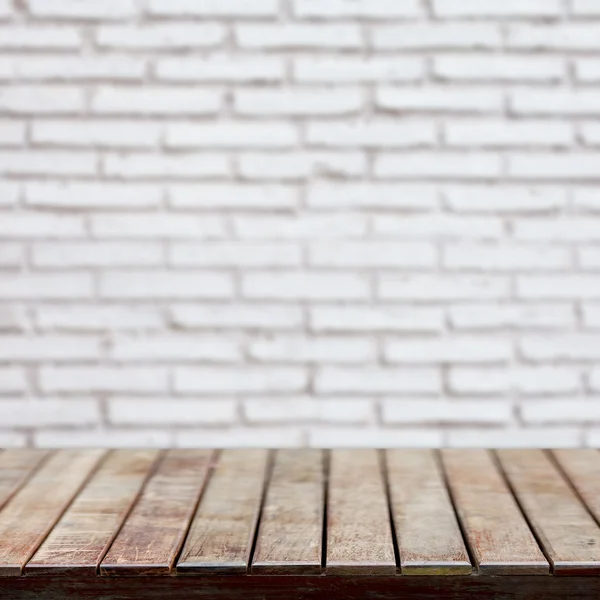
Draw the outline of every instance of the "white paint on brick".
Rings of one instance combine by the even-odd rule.
[[[236,217],[233,221],[234,233],[241,238],[252,239],[322,239],[326,240],[342,238],[352,238],[363,237],[367,230],[367,223],[365,218],[359,215],[342,213],[329,215],[304,215],[293,218],[286,216],[266,216]]]
[[[200,447],[211,448],[272,448],[276,449],[285,448],[295,448],[303,445],[304,437],[302,429],[298,427],[286,428],[275,427],[271,428],[258,428],[237,427],[225,429],[212,429],[182,430],[175,433],[175,447],[187,447],[196,448]]]
[[[461,213],[516,213],[540,213],[553,212],[566,206],[567,196],[564,189],[551,187],[521,187],[506,185],[499,186],[445,186],[443,193],[445,201],[453,211]]]
[[[579,82],[588,83],[596,83],[600,82],[600,61],[596,59],[578,59],[575,63],[575,77]]]
[[[227,177],[231,172],[231,164],[229,159],[226,155],[211,153],[189,153],[182,155],[171,155],[160,153],[140,153],[127,155],[119,154],[106,154],[102,162],[102,171],[109,177],[122,178],[126,180],[133,179],[192,179],[218,177]]]
[[[99,27],[96,31],[95,41],[100,47],[114,49],[136,51],[142,52],[157,49],[166,50],[188,48],[208,48],[224,43],[226,36],[226,30],[222,24],[214,23],[195,23],[178,22],[162,24],[150,24],[141,26],[131,25],[107,25]]]
[[[93,2],[77,0],[26,0],[27,8],[34,17],[52,19],[101,20],[117,20],[132,17],[136,14],[135,0],[94,0]]]
[[[187,17],[191,16],[208,17],[248,17],[252,18],[271,17],[276,15],[278,10],[278,0],[256,0],[241,3],[237,0],[148,0],[148,8],[151,14],[162,16],[168,16]]]
[[[412,22],[404,24],[380,25],[373,29],[372,38],[372,46],[378,50],[411,50],[482,49],[499,48],[502,42],[501,29],[496,24],[480,23],[416,23]]]
[[[293,49],[298,50],[313,49],[357,49],[363,46],[363,41],[359,25],[344,23],[340,24],[262,23],[260,24],[244,24],[235,26],[235,35],[236,45],[245,50],[256,50]]]
[[[72,114],[80,112],[84,105],[84,93],[82,88],[51,85],[44,86],[38,85],[14,85],[0,89],[0,112],[10,114],[41,114],[45,115],[66,114]]]
[[[301,18],[314,18],[333,19],[356,18],[376,19],[405,18],[415,17],[421,14],[421,8],[418,0],[355,0],[351,2],[344,0],[330,0],[326,3],[316,0],[293,0],[295,14]]]
[[[373,230],[378,235],[393,238],[398,236],[434,239],[500,239],[504,233],[503,221],[496,216],[470,217],[472,216],[432,215],[428,214],[412,216],[379,215],[373,216]]]
[[[73,237],[77,238],[85,236],[85,225],[83,219],[76,215],[65,215],[39,212],[30,212],[24,211],[4,214],[0,220],[0,235],[5,239],[31,238],[44,237],[54,238]]]
[[[484,447],[503,448],[567,448],[581,445],[582,437],[580,430],[576,428],[557,427],[533,428],[529,427],[521,429],[513,428],[491,429],[452,429],[447,432],[446,444],[451,447],[464,448],[480,448]]]
[[[485,88],[475,88],[471,87],[459,89],[445,86],[429,86],[421,88],[381,87],[375,91],[375,102],[377,107],[385,111],[421,113],[463,113],[470,114],[499,112],[503,104],[503,94],[501,90],[491,87]]]
[[[224,236],[224,227],[223,220],[218,216],[202,217],[172,214],[167,215],[148,213],[139,214],[126,212],[117,214],[94,214],[91,219],[91,230],[94,236],[101,238],[120,238],[126,240],[134,238],[187,238],[197,239],[220,238]]]
[[[116,448],[133,448],[156,447],[163,448],[172,447],[174,442],[172,434],[168,431],[157,429],[152,430],[144,429],[121,429],[107,428],[103,429],[73,431],[71,428],[66,430],[55,429],[35,432],[34,441],[36,446],[44,448],[87,448],[94,447],[111,449]]]
[[[100,356],[100,347],[99,340],[91,337],[40,336],[32,337],[9,335],[0,335],[0,362],[17,361],[25,362],[38,361],[85,361],[98,360]]]
[[[176,243],[171,245],[169,249],[169,263],[175,266],[222,267],[264,267],[289,267],[300,266],[302,261],[301,247],[297,244],[249,243],[223,243],[205,242],[200,244]]]
[[[594,361],[600,359],[600,337],[596,334],[572,334],[568,335],[543,335],[523,337],[519,343],[519,353],[526,360],[533,362],[549,362],[558,363],[586,361]]]
[[[93,425],[99,421],[99,412],[97,402],[90,398],[70,398],[64,400],[60,398],[26,399],[28,400],[7,398],[0,401],[0,421],[3,427],[83,427]]]
[[[434,267],[437,261],[437,253],[435,247],[429,243],[417,242],[372,242],[351,242],[319,243],[311,244],[308,249],[308,265],[317,267],[360,268],[407,268]]]
[[[78,50],[82,44],[82,35],[78,28],[72,26],[58,25],[47,26],[30,23],[26,25],[21,25],[14,23],[0,26],[0,48],[19,50],[41,49],[52,50]]]
[[[539,18],[559,16],[562,12],[560,0],[506,0],[500,3],[493,0],[433,0],[433,13],[439,17],[456,18],[514,18],[535,17]]]
[[[574,307],[568,304],[520,304],[516,303],[490,304],[467,304],[449,307],[449,320],[452,327],[458,330],[499,330],[522,329],[544,330],[549,329],[568,329],[574,326],[576,321]],[[600,312],[598,324],[600,325]]]
[[[410,427],[400,429],[323,427],[309,430],[308,446],[322,448],[395,448],[399,447],[414,448],[421,448],[441,447],[443,443],[443,435],[441,431],[433,429],[425,429]]]
[[[549,88],[544,90],[528,89],[518,89],[509,94],[509,105],[511,112],[518,116],[527,115],[563,117],[588,116],[598,116],[600,112],[600,92],[596,90],[582,89],[574,90]]]
[[[522,420],[528,425],[539,425],[550,424],[554,425],[596,423],[600,422],[600,404],[597,397],[591,397],[585,400],[574,398],[565,397],[560,399],[531,401],[523,405],[520,411]]]
[[[516,286],[517,297],[528,300],[537,299],[569,299],[573,300],[590,298],[595,299],[600,297],[600,276],[587,274],[551,274],[547,275],[524,275],[517,277]]]
[[[54,269],[58,268],[62,269],[86,267],[158,267],[164,264],[163,252],[160,244],[153,242],[139,242],[133,243],[103,242],[55,243],[38,243],[33,245],[31,249],[31,261],[34,266],[41,269],[50,268]]]
[[[10,367],[0,366],[0,394],[7,394],[22,393],[27,390],[27,380],[25,370],[19,367]]]
[[[66,300],[78,300],[91,298],[93,291],[92,276],[88,273],[38,273],[30,272],[13,274],[7,273],[0,274],[0,300],[42,300],[46,299],[51,300],[61,299]]]
[[[554,50],[561,51],[600,50],[600,27],[595,23],[564,24],[540,25],[525,24],[511,25],[508,30],[508,45],[519,50]]]

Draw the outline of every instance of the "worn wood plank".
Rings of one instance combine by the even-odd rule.
[[[600,452],[595,449],[560,449],[552,451],[553,456],[577,491],[589,510],[594,516],[597,521],[600,522]]]
[[[13,576],[20,575],[24,566],[36,550],[91,474],[105,453],[99,450],[61,450],[52,455],[20,490],[11,499],[0,512],[0,576]]]
[[[46,450],[32,449],[8,449],[0,452],[0,510],[25,483],[42,461],[49,456],[50,451]]]
[[[209,450],[169,450],[165,455],[146,485],[140,497],[100,565],[100,574],[105,575],[163,575],[171,572],[186,535],[210,467],[213,452]]]
[[[95,574],[100,561],[138,495],[145,480],[159,454],[158,450],[115,450],[110,453],[97,471],[57,524],[26,566],[25,571],[27,575],[51,574],[55,575],[70,574],[75,571]]]
[[[525,513],[557,575],[573,575],[600,574],[600,529],[548,456],[543,450],[498,450],[498,456],[501,464]]]
[[[334,575],[392,575],[396,573],[396,566],[385,486],[376,450],[359,449],[355,450],[331,450],[328,493],[326,573]]]
[[[481,574],[549,574],[549,566],[506,483],[498,470],[491,453],[485,450],[469,450],[447,449],[441,451],[442,460],[458,514],[467,537],[471,552]]]
[[[220,455],[193,521],[176,569],[177,574],[209,574],[246,572],[261,502],[262,491],[266,474],[268,450],[223,450]]]
[[[273,472],[267,493],[258,535],[252,566],[252,572],[267,574],[280,574],[289,573],[302,574],[321,573],[321,557],[324,498],[323,463],[323,455],[321,450],[281,450],[276,453]]]
[[[390,498],[395,526],[400,559],[401,573],[408,575],[463,575],[472,573],[471,564],[435,451],[431,450],[410,450],[390,450],[386,452]]]

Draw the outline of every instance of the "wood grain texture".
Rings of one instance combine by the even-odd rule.
[[[50,451],[46,450],[28,449],[8,449],[0,452],[0,510],[21,487],[34,472],[41,462],[49,456]]]
[[[279,450],[275,456],[274,467],[263,510],[252,567],[253,572],[265,574],[272,573],[290,573],[301,574],[320,573],[324,500],[323,453],[319,450]]]
[[[326,572],[333,575],[388,575],[397,573],[385,486],[376,449],[360,450],[331,450],[328,495],[327,524],[327,541]]]
[[[148,481],[137,502],[100,565],[100,575],[163,575],[171,573],[187,532],[210,467],[213,450],[168,450],[152,476]]]
[[[442,462],[446,472],[449,486],[454,498],[456,509],[467,537],[471,552],[476,562],[480,574],[549,574],[549,566],[518,506],[496,465],[490,452],[485,450],[464,450],[452,449],[441,451]]]
[[[193,521],[176,569],[177,574],[212,573],[233,573],[246,572],[261,502],[262,491],[266,474],[268,450],[223,450],[219,457]]]
[[[156,450],[115,450],[110,453],[26,566],[26,575],[33,575],[70,573],[75,570],[84,570],[91,574],[95,574],[99,563],[136,498],[154,462],[160,453]]]
[[[36,550],[95,468],[106,452],[98,450],[61,450],[51,456],[0,512],[0,576],[18,576],[29,559]]]
[[[570,575],[600,574],[600,529],[569,485],[543,450],[501,450],[497,452],[501,464],[528,519],[553,566],[554,573],[558,575]]]
[[[561,449],[552,451],[552,455],[570,481],[572,485],[577,491],[589,510],[600,523],[600,452],[596,449]]]
[[[435,451],[431,450],[389,450],[386,454],[390,496],[400,558],[401,572],[406,575],[463,575],[472,573],[472,568],[459,526]]]

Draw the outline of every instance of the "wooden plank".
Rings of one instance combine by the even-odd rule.
[[[159,454],[158,450],[115,450],[110,453],[97,471],[54,528],[27,565],[25,571],[27,575],[40,575],[47,574],[58,575],[76,572],[94,575],[101,560],[138,495],[145,480]]]
[[[268,450],[226,450],[222,451],[193,520],[189,533],[176,569],[177,574],[209,574],[246,572],[260,506],[268,458]]]
[[[408,575],[460,575],[471,574],[472,568],[459,526],[435,451],[431,450],[389,450],[386,454],[390,496],[400,558],[401,573]]]
[[[198,502],[211,462],[213,451],[207,450],[169,450],[165,455],[145,487],[140,497],[100,565],[100,575],[162,575],[171,573],[175,561],[183,543]]]
[[[600,522],[600,452],[595,449],[560,449],[552,452],[555,459],[561,467],[573,486],[577,491],[589,510],[594,516],[597,521]]]
[[[499,575],[538,574],[549,574],[549,566],[518,506],[496,465],[490,452],[485,450],[470,450],[446,449],[441,451],[442,460],[447,476],[448,484],[473,557],[481,574]]]
[[[543,450],[500,450],[498,454],[499,460],[528,519],[553,567],[553,572],[557,575],[600,575],[600,529],[589,513],[547,455]]]
[[[395,575],[396,567],[385,485],[382,475],[376,450],[333,450],[331,454],[328,497],[327,520],[327,540],[326,573],[334,575]]]
[[[66,508],[84,484],[105,453],[99,450],[61,450],[52,455],[0,512],[0,576],[16,576],[22,574],[22,569],[60,517]]]
[[[313,574],[321,572],[322,535],[324,503],[323,455],[321,450],[281,450],[276,453],[272,477],[267,492],[252,565],[252,572],[266,574]]]
[[[50,453],[48,450],[30,449],[8,449],[0,452],[0,510],[25,483],[44,459],[48,457]]]

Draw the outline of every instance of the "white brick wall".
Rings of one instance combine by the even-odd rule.
[[[0,0],[0,445],[358,446],[599,445],[600,435],[600,1],[587,0]]]

